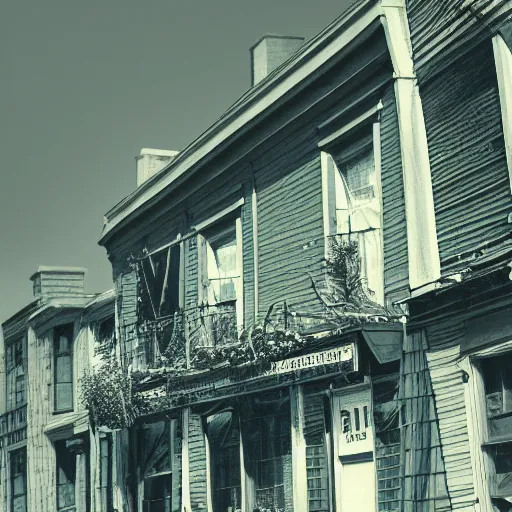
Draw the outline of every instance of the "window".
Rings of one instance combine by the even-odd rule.
[[[73,342],[73,324],[68,324],[54,328],[54,333],[54,412],[60,412],[69,411],[73,410],[73,352],[72,348]]]
[[[254,489],[248,491],[248,495],[254,496],[254,503],[249,503],[247,509],[251,511],[255,508],[272,509],[280,509],[286,512],[291,512],[293,508],[292,464],[290,403],[287,397],[280,398],[269,393],[266,400],[255,398],[251,399],[248,410],[252,412],[245,417],[242,424],[244,437],[243,441],[245,469],[250,481],[254,482]]]
[[[342,140],[329,145],[322,158],[324,178],[324,201],[325,229],[327,237],[336,237],[343,243],[357,245],[361,278],[369,296],[374,302],[383,303],[384,298],[381,200],[380,181],[380,141],[379,137],[380,123],[376,122],[373,127],[361,127]]]
[[[109,512],[113,508],[112,497],[113,499],[112,492],[113,492],[112,485],[112,439],[111,434],[104,434],[100,439],[100,492],[102,511]]]
[[[241,477],[240,454],[240,435],[239,424],[237,415],[231,412],[222,412],[207,418],[207,433],[210,449],[210,473],[212,492],[212,500],[213,512],[225,512],[229,510],[233,512],[241,509]]]
[[[241,223],[239,218],[235,220],[228,220],[205,231],[199,238],[200,262],[201,260],[199,300],[208,333],[208,345],[221,345],[238,339],[238,332],[243,324],[242,256],[241,237]]]
[[[177,430],[178,420],[160,421],[145,425],[139,430],[139,464],[142,481],[142,512],[170,512],[176,508],[180,490],[176,488],[173,495],[173,481],[177,482],[177,475],[172,476],[176,471],[173,462],[175,458]]]
[[[66,440],[55,442],[56,464],[57,478],[56,482],[57,486],[57,511],[76,512],[76,506],[75,487],[76,481],[76,452],[69,450],[66,446]]]
[[[488,441],[485,448],[489,455],[493,466],[492,470],[493,476],[490,482],[491,497],[504,497],[512,495],[512,360],[512,352],[498,357],[487,358],[480,361],[481,370],[484,383],[487,421]]]
[[[155,356],[155,352],[163,354],[166,350],[173,335],[174,329],[180,325],[178,315],[180,306],[181,260],[181,244],[175,244],[148,256],[142,262],[143,281],[140,289],[139,318],[147,320],[161,320],[160,326],[164,329],[157,338],[157,343],[151,338],[145,341],[141,338],[144,348],[146,362],[153,363]]]
[[[6,374],[7,408],[14,409],[22,405],[26,402],[26,364],[24,354],[24,338],[19,338],[12,342],[6,343]]]
[[[328,426],[325,421],[328,407],[325,403],[325,393],[313,390],[305,390],[304,399],[304,438],[306,446],[306,468],[307,480],[308,512],[327,512],[331,511],[330,502],[330,479],[329,450],[327,442]]]
[[[27,471],[26,448],[22,448],[22,449],[11,452],[10,457],[10,468],[11,490],[11,512],[27,512],[27,501],[26,497],[27,491]]]

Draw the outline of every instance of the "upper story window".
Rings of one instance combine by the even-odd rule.
[[[8,409],[15,409],[26,402],[26,359],[24,353],[24,338],[19,338],[11,342],[6,343],[6,355],[5,359],[6,363],[6,396]]]
[[[327,239],[337,237],[342,243],[356,245],[359,257],[360,275],[369,297],[375,302],[382,304],[384,299],[382,229],[382,205],[380,175],[380,122],[362,124],[323,148],[322,163],[324,198],[324,226]]]
[[[208,345],[219,345],[238,339],[238,331],[243,327],[243,294],[242,261],[241,224],[240,218],[230,218],[202,232],[198,239],[200,263],[200,278],[199,301],[207,330]]]
[[[55,327],[54,332],[53,346],[54,354],[54,412],[60,412],[69,411],[73,410],[73,323]]]
[[[179,325],[179,315],[181,299],[181,285],[182,281],[181,254],[182,247],[180,243],[176,243],[170,246],[150,254],[142,261],[142,279],[140,291],[138,311],[139,321],[159,321],[160,333],[156,338],[151,336],[147,339],[139,338],[139,347],[143,349],[146,363],[151,364],[157,359],[158,354],[164,354],[173,336],[174,329]]]

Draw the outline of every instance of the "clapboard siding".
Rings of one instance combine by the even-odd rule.
[[[383,109],[381,115],[381,176],[383,203],[383,224],[384,276],[385,294],[388,304],[401,299],[409,295],[407,239],[403,175],[397,111],[393,85],[389,84],[384,91],[382,97]]]
[[[509,233],[510,229],[507,218],[512,206],[503,136],[499,98],[491,44],[488,41],[470,54],[466,55],[421,89],[429,147],[436,216],[437,232],[442,268],[446,270],[465,265],[458,257],[474,250],[483,243],[497,240]]]
[[[191,414],[189,421],[189,439],[188,443],[189,455],[190,502],[192,511],[201,511],[207,509],[207,488],[206,447],[201,415]]]
[[[53,388],[52,329],[38,337],[33,330],[28,329],[28,372],[27,395],[28,407],[27,411],[28,427],[27,436],[28,472],[27,499],[30,510],[48,512],[55,510],[56,502],[56,485],[54,469],[56,465],[55,453],[52,443],[43,430],[45,425],[53,419]]]
[[[472,50],[484,38],[488,38],[490,33],[494,33],[512,14],[512,5],[506,0],[473,0],[441,2],[437,0],[407,0],[407,8],[415,61],[417,72],[421,80],[435,73],[443,66],[449,66],[461,52]]]
[[[463,322],[459,321],[441,323],[428,327],[426,331],[429,349],[426,355],[433,389],[435,395],[440,434],[445,464],[448,488],[452,502],[453,510],[473,510],[474,490],[467,422],[464,393],[463,374],[462,369],[457,365],[460,355],[460,344],[465,332]]]

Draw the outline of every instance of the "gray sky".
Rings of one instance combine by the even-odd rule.
[[[66,265],[87,267],[86,292],[101,292],[111,287],[111,269],[104,249],[97,245],[102,225],[103,214],[135,188],[135,157],[142,147],[180,150],[219,117],[249,86],[249,46],[265,32],[313,37],[353,2],[349,0],[261,0],[254,2],[230,0],[144,0],[88,0],[84,2],[65,0],[4,0],[0,21],[0,152],[2,159],[2,180],[0,186],[0,321],[4,321],[33,299],[29,276],[41,265]]]

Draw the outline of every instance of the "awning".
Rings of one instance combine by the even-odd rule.
[[[368,346],[375,357],[380,364],[400,360],[403,343],[403,324],[399,323],[367,323],[362,330],[362,334]]]

